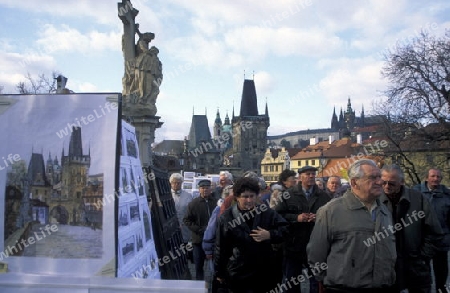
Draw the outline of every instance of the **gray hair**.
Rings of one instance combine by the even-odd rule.
[[[267,185],[264,179],[260,177],[254,172],[250,171],[246,171],[243,176],[244,177],[249,177],[257,180],[258,182],[259,187],[263,190],[267,188]]]
[[[226,177],[228,180],[233,181],[233,175],[228,171],[222,171],[218,174],[221,175],[222,177],[222,175]]]
[[[354,178],[358,179],[364,176],[364,171],[361,170],[361,166],[364,165],[368,165],[379,168],[378,167],[377,165],[373,160],[367,159],[361,159],[354,162],[349,166],[348,171],[348,178],[350,179],[354,179]]]
[[[341,177],[337,175],[332,175],[328,177],[327,182],[332,178],[336,178],[339,179],[339,183],[341,183]]]
[[[401,182],[404,182],[404,174],[402,170],[399,166],[395,164],[390,164],[392,165],[384,165],[381,170],[382,171],[384,171],[390,173],[396,171],[398,175]]]
[[[179,173],[174,173],[172,174],[171,175],[169,179],[170,184],[171,183],[175,180],[180,180],[182,183],[184,180],[183,176]]]

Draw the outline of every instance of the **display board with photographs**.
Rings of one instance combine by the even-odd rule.
[[[120,167],[118,213],[118,266],[117,277],[124,277],[160,279],[161,276],[158,265],[158,259],[156,251],[152,229],[151,216],[147,200],[145,184],[146,184],[139,157],[139,150],[134,127],[122,120],[120,163]]]
[[[107,276],[115,276],[115,197],[115,172],[118,159],[117,144],[119,125],[118,103],[120,94],[114,93],[95,93],[97,94],[6,95],[0,96],[0,127],[3,138],[0,147],[0,202],[0,209],[6,213],[0,219],[1,240],[0,245],[0,259],[7,263],[9,272],[49,275],[64,275],[76,277]],[[129,217],[130,211],[123,209],[123,216]]]

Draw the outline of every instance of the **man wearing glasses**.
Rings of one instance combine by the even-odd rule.
[[[394,235],[396,240],[397,259],[396,268],[396,283],[400,292],[419,293],[431,292],[431,281],[430,260],[435,253],[435,246],[442,237],[442,231],[434,210],[431,208],[429,203],[419,191],[408,188],[404,186],[404,174],[398,165],[385,165],[381,170],[383,191],[380,200],[389,210],[392,214],[394,228],[397,224]],[[418,214],[418,217],[412,217],[413,214]]]
[[[388,293],[399,292],[394,288],[395,282],[395,272],[396,252],[394,235],[385,235],[383,228],[392,226],[392,221],[389,212],[379,199],[382,193],[381,171],[374,161],[366,159],[362,159],[354,162],[348,169],[348,176],[351,188],[341,197],[334,199],[318,210],[316,221],[307,249],[309,265],[313,267],[326,262],[328,269],[315,277],[324,284],[327,293],[344,292],[355,292]]]

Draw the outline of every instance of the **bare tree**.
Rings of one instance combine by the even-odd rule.
[[[406,122],[419,123],[423,125],[431,123],[439,123],[443,125],[447,128],[450,128],[449,119],[450,95],[450,31],[447,31],[445,37],[440,39],[423,32],[409,44],[403,45],[398,45],[394,51],[389,51],[385,56],[385,66],[383,67],[382,74],[390,83],[384,94],[389,98],[384,106],[389,106],[390,114]]]
[[[16,88],[20,94],[34,94],[55,93],[57,86],[56,82],[56,78],[60,73],[53,71],[51,79],[47,77],[44,73],[40,74],[37,78],[33,78],[28,72],[25,78],[27,80],[17,83]]]
[[[413,183],[419,183],[422,177],[421,173],[426,165],[420,164],[412,154],[420,152],[424,154],[437,151],[449,142],[450,134],[450,31],[447,31],[444,38],[437,38],[424,32],[407,44],[398,44],[394,50],[388,51],[385,55],[385,65],[382,70],[382,74],[389,82],[388,88],[384,92],[387,100],[374,106],[375,113],[386,117],[382,131],[382,135],[390,141],[390,147],[387,155],[395,158],[395,162],[402,166],[405,172]],[[435,156],[434,161],[427,163],[435,165],[446,165],[445,158]]]

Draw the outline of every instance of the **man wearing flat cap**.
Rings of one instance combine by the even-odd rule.
[[[316,211],[331,199],[323,190],[319,189],[315,182],[317,168],[310,166],[304,166],[298,170],[299,176],[298,184],[286,190],[291,195],[281,202],[280,200],[274,209],[289,222],[288,234],[285,240],[283,260],[283,267],[284,283],[289,284],[287,292],[300,292],[300,284],[296,285],[291,279],[296,278],[301,275],[304,268],[309,268],[307,258],[306,249],[315,221]],[[310,282],[310,293],[318,293],[318,285],[314,278],[309,278]]]
[[[202,245],[203,236],[212,212],[216,206],[217,200],[211,196],[211,180],[203,179],[205,180],[200,180],[198,184],[200,196],[196,197],[189,203],[186,215],[183,220],[184,224],[188,227],[192,235],[193,255],[196,273],[196,280],[204,280],[204,271],[203,269],[206,256],[203,250]]]

